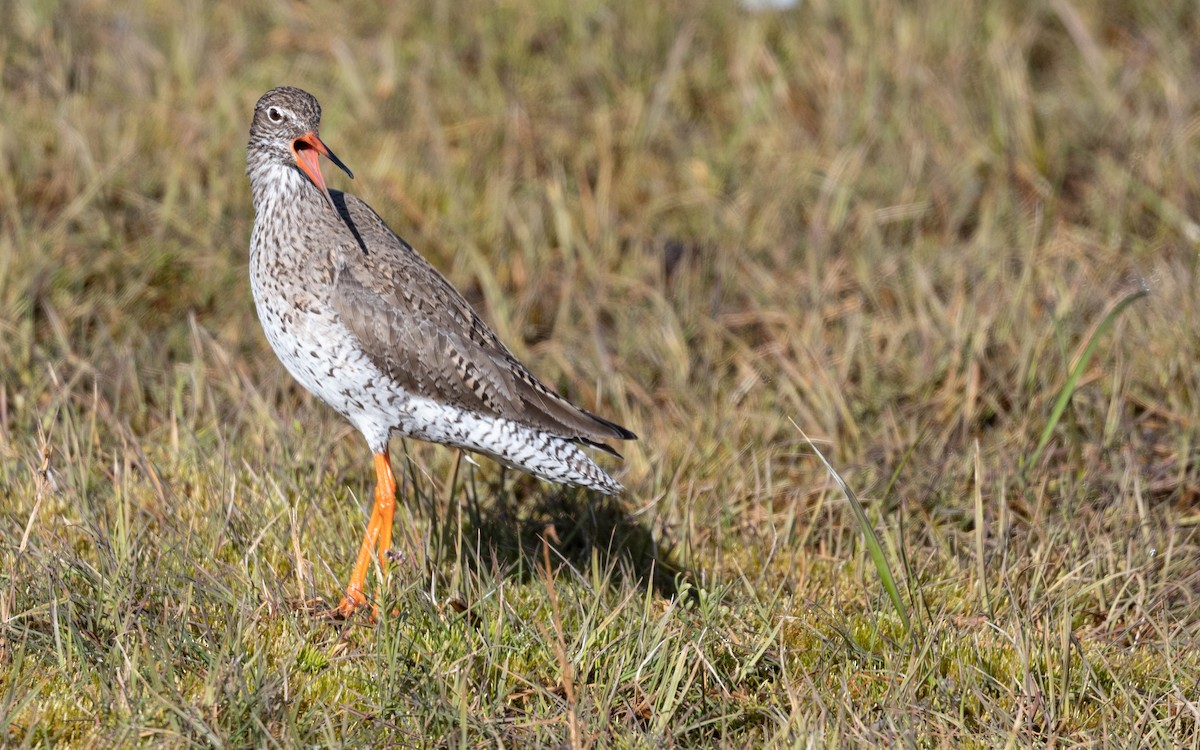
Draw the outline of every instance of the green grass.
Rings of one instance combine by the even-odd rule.
[[[1200,266],[1200,25],[1192,3],[1170,0],[933,3],[804,1],[789,12],[749,13],[730,3],[409,3],[385,12],[374,3],[112,3],[11,1],[0,15],[0,746],[350,746],[813,747],[881,743],[929,747],[1200,746]],[[326,108],[321,136],[355,172],[354,189],[459,286],[533,370],[578,401],[639,433],[618,472],[628,491],[613,501],[547,485],[437,446],[395,442],[403,495],[396,526],[410,554],[370,588],[383,606],[379,624],[329,620],[364,530],[373,472],[360,436],[290,380],[260,334],[246,278],[252,214],[243,156],[251,107],[262,91],[285,82],[312,90]],[[879,565],[855,512],[803,437],[807,434],[848,483],[878,539]],[[903,609],[895,607],[879,571],[891,571]],[[1150,295],[1119,309],[1144,284]]]

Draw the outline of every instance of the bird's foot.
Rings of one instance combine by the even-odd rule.
[[[336,614],[340,619],[348,619],[353,616],[359,607],[366,603],[366,598],[360,590],[350,588],[337,607]]]
[[[349,591],[332,613],[334,619],[348,620],[355,616],[366,603],[366,597],[359,591]],[[376,625],[380,620],[380,606],[374,602],[370,607],[367,616],[367,624]],[[393,609],[393,616],[398,615],[398,611]]]

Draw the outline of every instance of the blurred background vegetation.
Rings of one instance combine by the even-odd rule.
[[[1186,1],[803,2],[755,12],[733,3],[463,2],[122,2],[9,0],[0,10],[0,745],[323,745],[820,746],[865,742],[957,747],[1039,743],[1196,746],[1200,631],[1200,298],[1197,283],[1200,201],[1200,14]],[[282,83],[309,89],[324,105],[322,137],[357,175],[329,179],[366,200],[474,302],[523,361],[573,398],[639,433],[618,473],[629,491],[611,502],[463,461],[450,449],[405,442],[401,528],[415,553],[373,589],[384,606],[379,624],[327,620],[361,535],[372,474],[359,436],[291,381],[270,351],[256,321],[245,270],[253,215],[243,160],[251,109],[260,93]],[[800,433],[804,430],[861,496],[901,586],[911,632],[888,602],[850,510]],[[1151,293],[1115,318],[1113,305],[1141,288]]]

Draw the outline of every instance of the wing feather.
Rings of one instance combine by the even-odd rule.
[[[409,392],[454,404],[469,411],[512,420],[619,455],[602,441],[609,439],[637,439],[632,432],[577,407],[542,383],[512,355],[495,334],[443,276],[392,231],[366,204],[351,195],[335,196],[344,200],[344,216],[359,245],[343,249],[333,290],[333,306],[373,363]]]

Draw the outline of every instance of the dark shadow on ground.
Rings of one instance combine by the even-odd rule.
[[[695,581],[694,573],[681,564],[670,540],[656,539],[650,528],[628,512],[628,501],[577,488],[555,487],[531,480],[506,485],[501,478],[502,490],[490,483],[454,493],[454,500],[461,505],[434,510],[433,503],[422,503],[423,510],[435,513],[430,550],[435,560],[454,556],[461,542],[463,563],[474,569],[502,570],[504,575],[525,581],[541,574],[547,544],[552,568],[570,565],[587,577],[595,570],[641,586],[652,585],[656,595],[676,597],[681,583]]]

